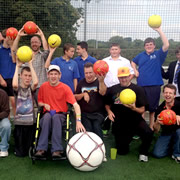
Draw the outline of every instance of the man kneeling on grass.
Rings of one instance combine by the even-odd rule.
[[[175,99],[176,95],[176,88],[175,86],[171,84],[168,84],[163,87],[163,94],[164,100],[162,103],[158,108],[155,113],[155,117],[156,121],[154,124],[154,128],[155,132],[159,132],[160,128],[162,129],[161,134],[156,143],[154,148],[153,155],[158,158],[161,158],[166,156],[170,154],[172,154],[172,158],[178,163],[180,163],[180,103],[179,101]],[[159,119],[159,115],[164,109],[169,109],[173,110],[176,114],[177,123],[174,125],[164,125],[160,118]]]
[[[115,139],[116,144],[117,152],[120,155],[124,155],[128,153],[129,151],[129,145],[134,135],[139,135],[142,141],[142,143],[140,147],[139,156],[139,161],[147,162],[148,160],[148,152],[153,136],[153,132],[147,124],[143,118],[142,115],[145,111],[145,107],[147,103],[144,91],[141,87],[131,83],[130,69],[127,67],[120,67],[117,74],[120,82],[120,84],[115,85],[110,88],[107,90],[106,105],[106,111],[107,109],[109,119],[113,122],[112,128]],[[122,90],[126,89],[128,88],[132,90],[136,93],[136,102],[132,104],[121,104],[119,96]]]

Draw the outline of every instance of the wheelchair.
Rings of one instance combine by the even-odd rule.
[[[29,156],[32,160],[32,164],[34,164],[36,160],[47,160],[48,156],[48,152],[46,156],[42,157],[36,157],[35,155],[37,147],[40,134],[41,129],[40,126],[40,120],[45,113],[43,113],[43,107],[38,107],[36,122],[35,132],[33,140],[32,145],[29,150]],[[62,127],[62,138],[64,139],[63,146],[66,146],[70,138],[71,137],[73,136],[72,123],[70,120],[70,111],[69,109],[67,113],[62,113],[66,115],[66,119],[63,124]],[[64,153],[63,156],[60,158],[53,158],[52,156],[52,160],[62,160],[66,159],[66,155]],[[51,144],[50,140],[49,142],[49,146]]]

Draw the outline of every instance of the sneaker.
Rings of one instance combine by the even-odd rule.
[[[107,160],[106,155],[103,160],[103,162],[107,162]]]
[[[133,137],[134,140],[138,140],[140,137],[136,135],[134,136]]]
[[[180,163],[180,157],[176,157],[173,155],[172,154],[172,159],[173,159],[178,163]]]
[[[1,151],[0,153],[0,157],[7,157],[8,155],[8,151]]]
[[[148,162],[148,156],[140,154],[139,157],[139,161],[144,162]]]

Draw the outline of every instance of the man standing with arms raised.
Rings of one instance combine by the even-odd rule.
[[[34,69],[37,75],[39,82],[36,92],[35,97],[36,103],[37,101],[37,96],[39,88],[43,82],[47,81],[46,69],[45,68],[45,63],[49,53],[48,46],[46,39],[41,29],[37,26],[37,33],[34,34],[36,35],[32,37],[30,41],[32,50],[34,55],[34,60],[32,63]],[[21,30],[19,30],[18,34],[14,42],[12,47],[12,51],[16,52],[17,50],[20,39],[22,36],[26,36],[28,35],[24,32],[24,28],[21,28]],[[41,45],[41,41],[42,41],[43,51],[40,50]]]

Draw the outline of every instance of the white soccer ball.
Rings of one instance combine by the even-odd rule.
[[[80,132],[82,133],[78,133],[75,135],[70,139],[66,149],[66,153],[69,161],[73,167],[81,171],[90,171],[94,170],[100,166],[103,161],[103,160],[105,157],[105,147],[103,142],[101,138],[94,133],[90,132]]]

